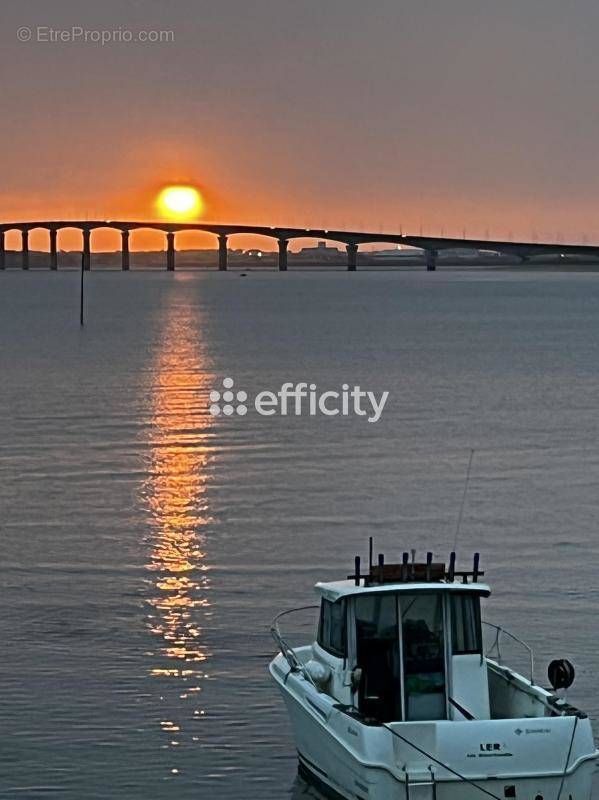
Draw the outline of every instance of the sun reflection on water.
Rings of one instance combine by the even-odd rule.
[[[210,578],[205,549],[204,532],[210,521],[206,497],[209,428],[210,424],[206,401],[211,379],[207,373],[198,336],[197,322],[183,306],[170,307],[152,382],[152,411],[149,429],[151,461],[148,477],[143,486],[143,499],[149,514],[149,560],[146,566],[150,573],[147,624],[158,643],[157,649],[149,653],[153,662],[149,672],[154,676],[177,681],[179,698],[195,703],[188,713],[196,719],[204,714],[196,704],[206,675],[205,666],[210,654],[203,636],[203,626],[210,615]],[[161,723],[162,730],[173,737],[181,733],[181,722],[165,718]],[[174,738],[169,746],[178,746],[180,742]]]

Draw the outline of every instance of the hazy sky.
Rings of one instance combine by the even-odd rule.
[[[599,4],[594,0],[261,0],[43,0],[3,0],[0,50],[2,177],[2,219],[77,217],[155,218],[152,200],[161,183],[180,180],[197,182],[206,194],[209,219],[278,224],[377,228],[435,233],[479,235],[579,239],[599,240],[599,45]],[[49,27],[69,31],[74,26],[100,31],[173,31],[173,43],[39,42]],[[30,26],[33,39],[19,43],[16,29]]]

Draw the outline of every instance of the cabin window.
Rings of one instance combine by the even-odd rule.
[[[345,600],[341,600],[334,602],[323,599],[321,604],[320,617],[318,636],[318,644],[325,650],[333,655],[340,657],[344,657],[346,648],[346,615],[345,611],[346,607]]]
[[[394,594],[378,594],[359,596],[355,601],[356,640],[357,650],[357,665],[363,672],[359,691],[358,704],[361,712],[384,722],[402,720],[400,654],[397,598]]]
[[[445,665],[443,623],[443,602],[440,594],[402,594],[400,599],[402,623],[406,719],[412,721],[442,719],[446,719],[445,674]]]
[[[477,654],[482,654],[481,618],[480,613],[480,597],[467,593],[459,593],[451,596],[452,636],[452,649],[454,655]]]

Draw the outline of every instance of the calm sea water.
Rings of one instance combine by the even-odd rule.
[[[274,647],[267,630],[276,611],[311,601],[314,581],[346,575],[371,534],[389,558],[412,546],[444,556],[451,548],[470,447],[476,449],[459,546],[465,559],[478,548],[495,593],[485,612],[536,646],[539,680],[551,658],[567,656],[577,665],[578,676],[569,698],[599,720],[599,623],[599,274],[485,272],[293,273],[207,274],[89,273],[86,328],[79,330],[77,274],[8,272],[0,276],[0,798],[152,798],[291,799],[315,795],[297,778],[294,748],[281,702],[266,672]],[[301,380],[336,390],[343,382],[392,395],[380,421],[373,425],[358,417],[210,417],[207,396],[227,375],[249,393]]]

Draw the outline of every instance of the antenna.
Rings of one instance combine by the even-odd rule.
[[[453,547],[453,551],[456,550],[458,538],[460,530],[463,514],[469,483],[472,463],[475,450],[471,448],[470,452],[466,475],[464,487],[455,534]]]

